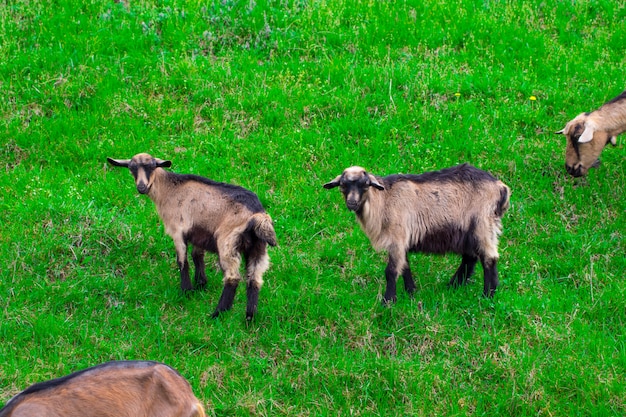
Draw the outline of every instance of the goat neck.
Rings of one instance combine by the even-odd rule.
[[[596,126],[601,126],[611,139],[625,132],[626,132],[626,98],[625,100],[625,104],[618,106],[615,102],[610,107],[606,105],[589,115],[589,119],[593,120]],[[623,107],[625,111],[618,111],[618,107]]]
[[[177,174],[170,173],[161,168],[156,168],[152,173],[153,179],[152,184],[147,194],[151,200],[153,200],[158,207],[162,202],[171,197],[170,189],[172,184],[172,182],[169,177]]]
[[[363,197],[364,199],[360,210],[356,213],[357,221],[370,240],[373,246],[377,250],[383,250],[387,248],[388,243],[384,231],[385,231],[386,221],[380,221],[386,218],[385,209],[385,190],[378,190],[371,187]]]

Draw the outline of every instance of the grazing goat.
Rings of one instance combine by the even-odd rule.
[[[242,254],[246,262],[247,300],[246,318],[251,320],[257,308],[259,291],[263,283],[263,273],[269,268],[269,257],[267,253],[267,244],[274,246],[278,243],[271,219],[254,193],[244,188],[229,184],[216,182],[200,176],[175,174],[161,169],[171,166],[171,161],[157,159],[145,153],[139,153],[129,160],[119,160],[108,158],[108,162],[115,166],[128,167],[135,179],[137,191],[148,196],[155,204],[159,215],[164,224],[166,232],[174,241],[180,273],[182,291],[192,290],[187,253],[188,244],[193,245],[192,256],[195,267],[195,287],[204,287],[206,283],[204,256],[206,251],[218,254],[220,265],[224,273],[222,293],[213,317],[231,308],[238,284],[241,279],[240,268]]]
[[[370,174],[363,168],[356,166],[345,169],[342,174],[323,186],[328,190],[339,186],[349,210],[354,211],[359,223],[376,250],[387,250],[389,258],[385,272],[386,286],[383,302],[396,301],[396,281],[401,273],[405,288],[411,295],[416,288],[409,265],[407,252],[418,252],[442,254],[452,252],[462,255],[462,262],[450,282],[451,287],[465,284],[473,272],[476,263],[479,258],[484,268],[484,296],[492,297],[498,285],[498,274],[496,265],[498,258],[498,238],[501,233],[501,217],[509,206],[510,189],[490,174],[469,165],[463,165],[418,175],[394,175],[379,177]]]
[[[204,417],[205,413],[202,405],[194,395],[189,383],[174,369],[164,364],[150,361],[113,361],[82,370],[60,378],[34,384],[12,398],[0,412],[0,417],[193,417]]]
[[[582,113],[566,124],[565,128],[555,133],[565,135],[567,139],[566,152],[566,170],[571,176],[578,177],[586,175],[590,168],[600,166],[599,156],[603,149],[610,143],[614,146],[616,145],[616,136],[626,131],[626,90],[619,95],[596,110],[588,113]]]

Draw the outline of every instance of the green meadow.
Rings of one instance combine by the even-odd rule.
[[[0,1],[0,405],[29,385],[110,360],[142,359],[166,362],[186,377],[211,416],[626,416],[626,182],[624,138],[603,151],[601,166],[578,180],[564,170],[565,138],[554,133],[580,112],[593,110],[625,90],[626,5],[615,0],[526,2],[498,0],[420,1],[308,0],[255,1],[19,0]],[[377,175],[435,170],[465,162],[489,171],[512,188],[511,207],[504,217],[500,248],[500,286],[493,300],[482,298],[482,267],[467,286],[454,290],[446,287],[461,258],[416,254],[409,256],[418,291],[410,298],[399,284],[397,304],[382,306],[386,254],[375,252],[338,192],[321,188],[349,165],[360,165]],[[181,293],[174,248],[149,198],[138,194],[129,171],[107,165],[106,158],[129,158],[142,151],[172,162],[173,172],[197,174],[254,190],[274,220],[280,246],[268,250],[271,260],[254,322],[245,321],[245,292],[241,286],[231,311],[211,320],[223,279],[214,255],[207,255],[207,289],[186,296]]]

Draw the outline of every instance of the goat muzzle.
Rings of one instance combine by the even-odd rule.
[[[579,164],[578,163],[576,167],[571,166],[566,164],[565,168],[566,168],[567,173],[574,177],[579,177],[583,175],[581,172],[581,167],[583,167]]]
[[[357,212],[360,206],[360,202],[356,200],[346,200],[346,205],[349,210]]]
[[[136,185],[137,191],[141,194],[147,194],[149,190],[149,188],[147,184],[143,182],[141,182]]]
[[[565,166],[567,173],[574,177],[578,177],[585,176],[590,168],[596,168],[600,166],[601,162],[598,158],[589,168],[585,168],[582,163],[578,163],[573,166],[571,166],[567,164]]]

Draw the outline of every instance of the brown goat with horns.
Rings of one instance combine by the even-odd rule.
[[[204,417],[205,413],[201,404],[195,396],[188,382],[174,369],[164,364],[150,361],[113,361],[82,370],[66,376],[32,385],[12,398],[0,412],[0,417],[193,417]]]
[[[251,191],[235,185],[217,182],[195,175],[182,175],[166,171],[161,167],[170,167],[172,162],[155,158],[145,153],[141,153],[128,160],[107,159],[112,165],[129,168],[135,179],[137,191],[148,196],[155,204],[159,215],[164,224],[166,232],[174,241],[180,273],[182,291],[192,290],[187,253],[188,244],[193,245],[192,256],[195,267],[195,285],[202,288],[206,283],[204,256],[206,250],[218,254],[220,265],[224,273],[224,287],[213,317],[231,308],[237,287],[241,279],[240,270],[242,254],[246,262],[247,300],[246,319],[252,319],[257,308],[259,291],[263,283],[263,273],[269,268],[269,258],[266,245],[275,246],[277,242],[271,218],[265,211],[257,196]]]
[[[567,139],[566,152],[566,170],[571,176],[578,177],[586,175],[589,169],[600,165],[599,156],[604,148],[610,143],[614,146],[616,145],[616,136],[626,132],[626,90],[618,96],[603,105],[597,110],[586,113],[582,113],[566,124],[565,128],[555,133],[565,135]]]
[[[463,165],[418,175],[392,175],[384,177],[377,177],[356,166],[345,169],[342,174],[323,186],[328,189],[339,186],[349,210],[354,211],[359,223],[376,250],[387,250],[389,258],[385,273],[387,285],[383,300],[384,304],[396,300],[396,280],[402,275],[405,288],[411,294],[416,288],[409,265],[408,252],[419,252],[443,254],[450,252],[462,255],[462,262],[450,282],[451,287],[465,284],[473,272],[477,261],[481,261],[484,271],[484,296],[492,297],[498,285],[498,274],[496,264],[498,260],[498,238],[501,232],[501,217],[509,206],[510,189],[490,174],[469,165]]]

